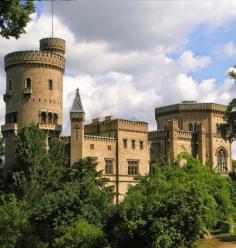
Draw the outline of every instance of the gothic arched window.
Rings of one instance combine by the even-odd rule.
[[[57,124],[58,118],[58,116],[55,112],[53,119],[53,123],[56,124]]]
[[[222,173],[227,172],[227,158],[226,151],[224,149],[220,149],[217,153],[217,169],[219,173]]]
[[[193,124],[191,123],[189,123],[189,131],[192,132],[193,132]]]
[[[53,121],[53,115],[50,111],[48,114],[48,123],[52,123]]]
[[[196,123],[194,123],[194,130],[196,133],[198,126],[198,124]]]
[[[46,112],[41,112],[40,119],[41,123],[46,123]]]

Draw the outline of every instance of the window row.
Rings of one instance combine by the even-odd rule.
[[[134,176],[139,174],[139,161],[135,160],[132,160],[128,161],[128,166],[127,171],[128,175],[130,175]],[[105,162],[105,173],[106,175],[110,175],[114,174],[114,162],[113,164],[114,160],[112,159],[106,159]]]
[[[44,111],[42,112],[40,112],[40,117],[39,115],[40,119],[39,122],[42,123],[57,124],[58,120],[58,116],[57,113],[46,112]]]
[[[190,122],[189,125],[189,131],[192,132],[196,132],[198,128],[198,124],[196,123],[194,123],[194,124]]]
[[[135,140],[131,140],[131,147],[132,149],[136,149],[137,143],[137,141]],[[127,139],[123,139],[123,148],[127,149],[128,147],[128,140]],[[144,149],[144,141],[139,141],[138,145],[139,143],[139,149],[142,150]]]
[[[94,150],[95,146],[94,144],[90,144],[90,150]],[[111,145],[107,145],[107,150],[111,151],[112,150],[112,146]]]
[[[32,89],[32,79],[28,77],[29,78],[26,78],[24,86],[25,89]],[[50,79],[48,81],[48,88],[49,90],[53,90],[53,81],[54,80]],[[10,78],[8,81],[8,87],[7,87],[10,92],[12,89],[12,81]]]

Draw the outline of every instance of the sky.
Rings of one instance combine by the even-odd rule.
[[[85,112],[87,122],[96,117],[102,119],[107,115],[111,115],[115,118],[122,118],[145,121],[150,123],[150,131],[156,128],[154,112],[155,107],[177,103],[186,100],[195,100],[199,102],[212,102],[228,104],[235,95],[236,91],[236,85],[231,79],[227,78],[227,73],[236,63],[236,0],[199,0],[171,1],[99,0],[81,0],[79,1],[54,1],[54,37],[58,37],[66,40],[66,70],[64,78],[64,124],[63,135],[69,135],[70,129],[69,114],[76,88],[79,88]],[[32,15],[32,20],[27,27],[26,32],[19,40],[0,38],[0,93],[5,94],[5,74],[3,66],[3,59],[7,53],[18,50],[38,50],[40,38],[51,37],[51,6],[49,2],[44,1],[37,4],[36,13]],[[0,123],[4,124],[5,104],[1,98],[0,103]],[[234,158],[236,158],[236,147],[234,144],[233,149]]]

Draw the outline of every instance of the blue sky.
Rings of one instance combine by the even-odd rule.
[[[206,68],[202,70],[195,73],[192,73],[193,77],[200,81],[206,78],[210,78],[214,77],[217,81],[217,84],[221,84],[227,76],[226,72],[228,68],[234,66],[236,63],[236,56],[230,56],[222,55],[218,54],[225,44],[229,42],[233,42],[235,44],[236,39],[235,35],[236,31],[236,20],[231,22],[214,29],[209,28],[206,24],[204,25],[199,25],[190,35],[188,44],[186,48],[194,52],[197,56],[201,56],[208,55],[212,57],[212,63]]]
[[[87,121],[97,117],[103,118],[107,115],[112,115],[117,118],[134,119],[150,122],[150,129],[156,129],[154,114],[154,108],[186,100],[196,100],[200,102],[213,102],[227,104],[236,94],[234,81],[227,79],[226,71],[236,63],[236,1],[232,0],[198,1],[118,1],[55,1],[55,11],[54,26],[55,36],[66,40],[66,72],[64,78],[64,134],[70,134],[69,112],[76,88],[80,88],[80,90]],[[0,37],[0,67],[0,80],[4,83],[5,77],[3,69],[3,58],[6,54],[15,50],[38,49],[39,39],[51,36],[51,7],[48,1],[37,2],[37,13],[27,28],[27,32],[18,40],[5,40]],[[4,102],[0,99],[0,121],[4,122],[4,115],[5,107]],[[3,95],[5,89],[5,84],[0,84],[0,91]]]

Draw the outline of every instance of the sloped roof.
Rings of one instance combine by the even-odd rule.
[[[85,113],[84,112],[83,107],[79,92],[79,88],[78,90],[77,88],[75,96],[71,110],[71,112]]]

